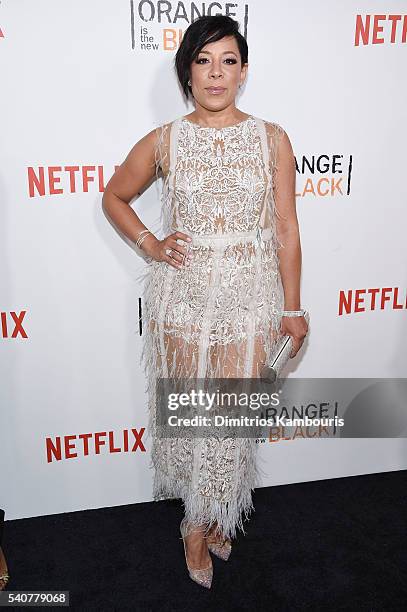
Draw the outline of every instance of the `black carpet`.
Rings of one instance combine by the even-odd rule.
[[[407,610],[407,528],[406,509],[407,471],[392,472],[257,489],[253,496],[256,510],[245,524],[246,535],[240,535],[234,542],[230,560],[224,562],[214,557],[214,580],[210,591],[193,583],[187,575],[179,526],[182,515],[181,500],[146,503],[5,522],[3,544],[11,577],[7,590],[70,590],[70,609],[89,611],[95,610],[180,611],[216,610],[221,611],[296,610],[352,610],[373,612]]]

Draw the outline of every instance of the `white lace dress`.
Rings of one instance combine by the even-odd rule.
[[[163,262],[150,261],[144,274],[143,307],[144,328],[142,354],[149,401],[149,432],[152,436],[152,466],[154,470],[154,499],[182,498],[188,523],[213,525],[216,520],[225,537],[235,537],[238,527],[244,534],[243,521],[253,509],[251,492],[258,484],[259,473],[256,440],[240,438],[157,438],[154,434],[156,377],[189,378],[256,378],[278,339],[283,303],[283,291],[278,265],[278,250],[281,246],[276,235],[275,177],[278,142],[284,130],[277,124],[251,116],[235,125],[223,128],[202,127],[183,117],[157,128],[156,176],[162,178],[161,219],[163,237],[178,230],[192,237],[191,250],[193,256],[188,266],[176,269]]]

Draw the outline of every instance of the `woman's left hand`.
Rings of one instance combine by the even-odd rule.
[[[291,350],[290,358],[294,358],[297,353],[301,347],[308,332],[308,325],[306,321],[304,316],[297,316],[293,317],[282,317],[281,322],[281,332],[283,336],[287,334],[292,337],[293,347],[292,352]]]

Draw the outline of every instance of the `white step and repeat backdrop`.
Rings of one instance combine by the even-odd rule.
[[[9,519],[151,501],[152,480],[148,439],[143,431],[147,423],[145,385],[140,359],[143,324],[140,308],[141,287],[136,279],[145,266],[133,246],[114,229],[100,208],[104,185],[135,143],[154,127],[193,110],[184,104],[173,70],[174,53],[187,26],[200,12],[229,14],[238,20],[249,44],[249,77],[236,104],[241,110],[281,124],[291,138],[297,162],[297,204],[303,251],[302,303],[311,313],[310,334],[299,356],[292,361],[289,377],[407,377],[406,330],[406,91],[405,68],[407,19],[404,1],[345,2],[252,0],[248,2],[165,2],[145,0],[2,0],[0,4],[1,151],[0,180],[1,327],[0,504]],[[403,469],[407,467],[406,439],[297,439],[265,442],[260,451],[268,472],[264,486]],[[159,210],[157,183],[153,183],[132,205],[147,226],[157,229]]]

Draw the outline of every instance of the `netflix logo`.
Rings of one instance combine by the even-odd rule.
[[[112,431],[105,431],[58,436],[54,438],[47,437],[45,441],[46,455],[47,463],[69,459],[82,458],[87,456],[104,454],[146,452],[142,439],[146,429],[143,427],[139,429],[124,429],[120,433]]]
[[[406,43],[407,35],[407,15],[394,14],[386,15],[382,14],[361,16],[359,13],[356,17],[354,46],[359,46],[360,44],[367,45],[373,45],[389,43],[393,44],[397,42]]]
[[[79,193],[88,193],[91,185],[92,190],[98,192],[104,192],[105,187],[104,168],[102,165],[86,165],[82,166],[76,165],[68,165],[66,166],[39,166],[38,168],[30,167],[27,168],[28,190],[29,197],[52,195],[57,195]],[[120,166],[116,165],[114,171]]]
[[[384,288],[375,288],[348,290],[340,290],[339,295],[339,315],[378,310],[398,310],[407,308],[407,300],[406,291],[402,290],[398,287],[386,287]]]
[[[9,312],[0,312],[1,326],[1,332],[2,338],[12,338],[10,339],[20,338],[20,337],[25,339],[28,337],[22,323],[27,311],[21,311],[18,313],[11,311]]]

